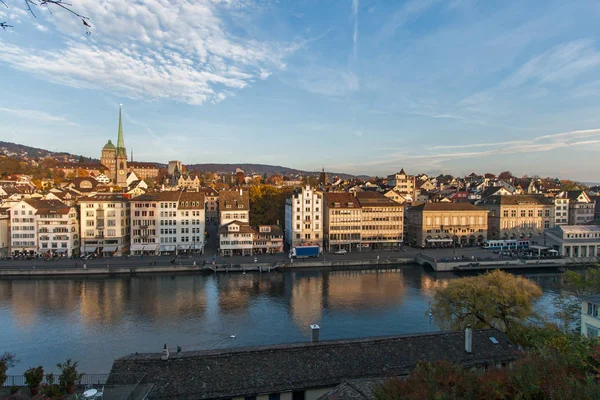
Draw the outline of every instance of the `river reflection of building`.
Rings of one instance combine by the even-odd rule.
[[[253,273],[251,274],[229,274],[217,276],[219,296],[218,301],[219,309],[224,312],[245,312],[249,305],[250,301],[261,296],[282,297],[284,282],[283,275],[278,273]]]
[[[344,310],[350,312],[369,311],[400,304],[406,292],[403,269],[387,269],[385,270],[348,270],[331,272],[327,271],[305,272],[296,272],[291,293],[290,308],[293,319],[302,329],[308,329],[308,325],[318,322],[321,318],[324,309],[331,309]]]
[[[80,293],[80,286],[76,281],[68,280],[38,280],[34,281],[24,280],[4,280],[0,282],[0,302],[7,304],[7,308],[11,308],[15,320],[19,326],[24,327],[34,324],[37,317],[50,314],[63,313],[67,314],[76,310],[78,306]]]

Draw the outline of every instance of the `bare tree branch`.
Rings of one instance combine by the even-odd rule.
[[[52,14],[52,9],[48,6],[56,6],[81,19],[86,31],[86,35],[91,35],[91,25],[86,21],[90,18],[79,13],[72,9],[72,4],[68,3],[63,0],[23,0],[26,6],[29,13],[35,18],[37,18],[33,8],[43,6],[47,7],[48,11]],[[12,28],[13,26],[8,24],[8,22],[0,22],[0,28],[6,29],[7,28]],[[7,0],[0,0],[0,3],[4,4],[8,8]]]

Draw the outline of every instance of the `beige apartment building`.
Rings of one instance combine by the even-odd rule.
[[[362,224],[362,211],[360,203],[355,197],[348,193],[324,193],[324,232],[325,246],[329,252],[341,249],[352,251],[359,249],[362,244],[361,240]]]
[[[206,220],[207,224],[217,224],[219,220],[219,193],[214,189],[209,187],[199,188],[199,192],[203,193],[204,195],[206,207],[205,208],[205,212]]]
[[[509,196],[491,196],[482,200],[479,204],[480,207],[489,211],[488,218],[488,223],[489,239],[515,239],[523,237],[530,237],[534,235],[541,235],[545,229],[552,228],[555,226],[555,207],[553,199],[539,195],[513,195]]]
[[[414,196],[415,189],[416,185],[415,176],[410,176],[406,174],[403,167],[400,172],[395,174],[387,176],[387,185],[391,188],[400,193],[406,193]]]
[[[357,192],[354,197],[359,201],[361,209],[361,224],[362,228],[361,237],[362,247],[370,247],[379,249],[388,248],[396,248],[403,242],[404,210],[404,206],[386,197],[382,194],[377,192]]]
[[[454,244],[460,245],[473,245],[483,242],[488,236],[488,211],[468,203],[443,203],[426,203],[408,209],[406,213],[406,239],[410,244],[425,247],[442,247]]]
[[[307,185],[307,186],[294,192],[293,196],[286,199],[285,210],[285,228],[284,239],[291,249],[296,246],[314,245],[318,245],[321,252],[323,248],[323,194]]]
[[[106,257],[115,256],[121,256],[129,252],[130,242],[130,204],[127,198],[119,194],[98,194],[93,196],[80,199],[81,253],[95,253]]]

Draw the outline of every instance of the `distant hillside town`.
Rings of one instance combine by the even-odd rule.
[[[423,247],[461,246],[482,246],[487,241],[514,241],[544,235],[548,247],[567,257],[597,256],[600,249],[600,187],[556,178],[516,177],[507,170],[498,174],[474,172],[466,176],[410,174],[403,169],[382,178],[356,177],[326,172],[312,173],[280,167],[259,166],[253,169],[232,168],[236,164],[213,164],[214,168],[226,165],[227,171],[207,170],[206,163],[188,167],[176,159],[165,164],[137,161],[127,152],[120,110],[116,145],[110,138],[99,150],[99,160],[0,142],[0,257],[77,257],[89,255],[104,257],[150,254],[192,254],[205,252],[207,224],[217,225],[219,255],[226,256],[289,252],[295,256],[326,251],[353,251],[365,249],[397,249],[404,245]]]

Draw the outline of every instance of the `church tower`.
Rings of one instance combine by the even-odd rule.
[[[112,182],[115,182],[116,174],[116,149],[114,145],[110,139],[109,139],[107,144],[103,148],[101,152],[101,164],[108,169],[104,172],[107,177],[111,179]]]
[[[116,151],[116,176],[115,183],[123,188],[127,187],[126,179],[127,171],[127,156],[126,149],[124,143],[122,124],[122,117],[121,106],[119,112],[118,137]]]

